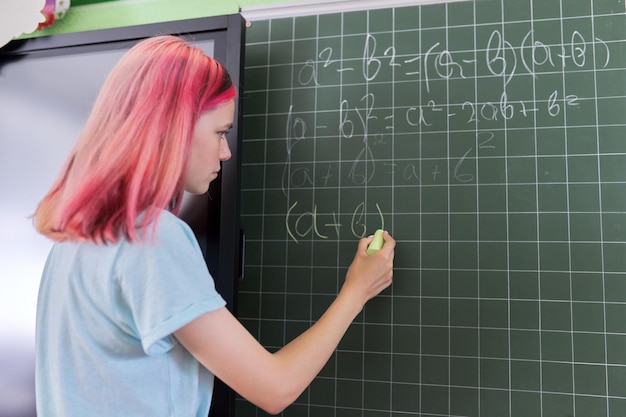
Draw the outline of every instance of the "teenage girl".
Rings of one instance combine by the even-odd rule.
[[[176,217],[184,191],[198,194],[205,193],[220,171],[220,164],[231,156],[226,137],[234,118],[236,89],[223,66],[179,37],[158,36],[140,42],[122,57],[105,81],[90,116],[55,183],[37,207],[34,218],[38,231],[55,241],[44,268],[37,305],[36,360],[37,413],[39,417],[158,416],[207,417],[210,406],[215,375],[243,397],[270,414],[277,414],[294,401],[318,374],[365,303],[391,284],[395,241],[385,232],[383,249],[369,257],[365,251],[373,237],[361,239],[338,296],[316,323],[276,353],[267,352],[226,308],[224,299],[217,293],[198,244],[189,226]]]

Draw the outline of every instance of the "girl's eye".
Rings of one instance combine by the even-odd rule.
[[[231,132],[227,131],[220,131],[216,133],[221,137],[219,138],[226,139],[226,136]]]

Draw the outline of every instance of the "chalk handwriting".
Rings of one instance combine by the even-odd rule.
[[[361,65],[364,83],[374,81],[380,76],[383,66],[402,71],[404,75],[417,77],[423,82],[427,92],[431,92],[432,81],[436,79],[446,80],[456,78],[465,79],[479,61],[483,61],[491,75],[503,77],[505,86],[509,84],[515,75],[529,74],[536,78],[540,70],[550,69],[562,70],[572,65],[581,69],[594,60],[601,64],[597,68],[607,68],[611,59],[609,44],[597,37],[589,41],[578,31],[572,31],[562,45],[552,45],[535,38],[535,30],[529,30],[517,45],[513,44],[498,30],[493,30],[485,45],[476,45],[475,59],[457,58],[458,54],[444,48],[440,42],[435,42],[420,53],[399,55],[396,45],[389,45],[380,54],[377,37],[369,33],[365,35]],[[307,59],[299,70],[297,78],[300,85],[319,85],[318,74],[320,69],[333,69],[338,72],[355,70],[339,58],[335,58],[335,52],[332,47],[326,47],[318,54],[317,59]],[[416,38],[416,45],[420,42]],[[480,54],[485,54],[481,59]]]
[[[317,204],[314,204],[312,210],[299,211],[299,202],[295,201],[289,208],[285,220],[285,226],[289,236],[293,241],[297,243],[301,240],[307,238],[329,239],[332,233],[336,239],[340,237],[340,231],[347,221],[351,235],[357,238],[365,237],[369,231],[385,227],[384,215],[379,204],[375,204],[376,212],[375,221],[369,224],[366,220],[365,202],[360,202],[349,214],[340,214],[335,211],[324,212],[320,212]]]
[[[501,135],[507,124],[521,118],[527,119],[564,117],[565,112],[578,110],[585,99],[569,92],[564,82],[546,89],[544,83],[532,93],[532,99],[513,82],[519,75],[533,81],[525,85],[535,86],[546,73],[552,74],[565,71],[588,71],[606,68],[611,64],[610,44],[599,38],[588,39],[577,29],[564,34],[562,44],[551,44],[539,39],[535,30],[530,30],[514,42],[506,38],[505,33],[497,29],[490,32],[483,45],[475,45],[474,51],[449,51],[441,41],[419,47],[420,38],[414,42],[419,51],[400,51],[389,37],[380,38],[370,33],[363,35],[362,54],[359,59],[344,59],[333,47],[327,46],[294,68],[295,83],[303,88],[321,86],[321,80],[334,80],[326,74],[354,71],[350,83],[339,87],[340,94],[336,109],[336,123],[326,117],[321,123],[311,120],[312,129],[293,103],[286,112],[285,137],[285,159],[282,177],[282,190],[288,201],[285,225],[291,240],[339,238],[341,230],[347,229],[352,236],[363,237],[368,231],[384,226],[384,217],[378,202],[373,210],[367,211],[368,204],[364,201],[351,208],[348,215],[344,207],[320,210],[319,203],[313,200],[308,207],[303,207],[297,191],[339,186],[368,187],[375,183],[391,183],[414,184],[431,183],[470,184],[479,182],[476,160],[486,154],[501,155]],[[475,142],[455,151],[455,158],[447,154],[445,163],[436,158],[423,162],[417,152],[410,155],[389,155],[389,145],[394,143],[396,131],[402,131],[406,147],[414,140],[416,150],[420,149],[420,134],[424,132],[443,132],[450,141],[454,136],[451,126],[460,131],[468,132],[475,131]],[[300,145],[316,139],[318,134],[351,144],[340,148],[341,163],[325,161],[310,162],[316,156],[303,153],[316,147]],[[474,88],[468,91],[471,96],[451,101],[452,83],[475,77]],[[376,86],[379,80],[388,83],[390,89],[404,93],[401,106],[389,101],[390,93]],[[490,89],[478,91],[480,78],[499,79]],[[354,94],[353,85],[364,86],[360,100]],[[404,84],[389,83],[396,76],[411,87],[403,91]],[[444,91],[436,81],[445,81]],[[384,100],[377,100],[378,94],[385,94]]]

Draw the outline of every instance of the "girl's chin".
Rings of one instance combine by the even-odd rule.
[[[209,188],[209,184],[208,184],[204,187],[200,187],[186,188],[185,191],[191,194],[197,195],[201,195],[206,193],[207,192]]]
[[[200,195],[206,193],[208,190],[211,182],[217,178],[219,174],[215,172],[210,175],[210,177],[205,181],[208,181],[204,184],[194,184],[193,186],[189,186],[185,188],[185,191],[189,193],[194,194]]]

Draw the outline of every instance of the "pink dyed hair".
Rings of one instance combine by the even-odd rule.
[[[196,122],[201,113],[236,97],[236,89],[224,67],[201,50],[190,45],[183,39],[169,35],[149,38],[138,43],[125,54],[111,71],[102,88],[88,120],[55,183],[39,204],[34,215],[35,226],[39,232],[56,241],[91,241],[95,243],[115,242],[123,238],[130,241],[139,240],[138,229],[145,231],[150,222],[155,226],[162,209],[168,209],[175,213],[179,210],[184,188],[184,176],[189,156],[191,139]]]

